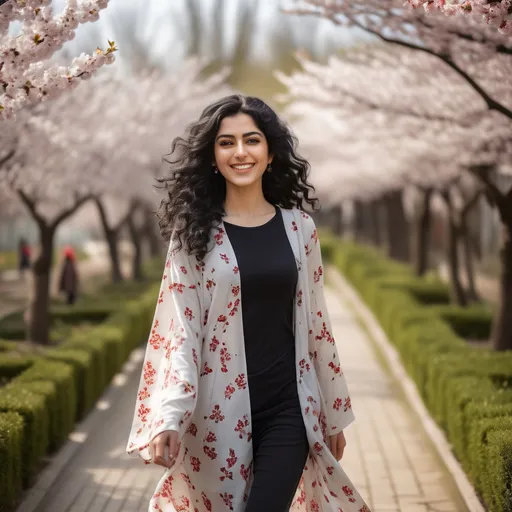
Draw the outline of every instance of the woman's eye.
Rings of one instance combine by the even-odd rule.
[[[231,142],[229,141],[221,141],[220,144],[220,146],[225,146],[231,144]]]
[[[259,139],[248,139],[247,142],[250,143],[259,143]]]

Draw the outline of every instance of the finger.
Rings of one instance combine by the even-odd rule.
[[[164,441],[160,438],[154,442],[154,448],[155,455],[154,459],[154,463],[161,466],[168,467],[168,461],[166,455],[166,447]]]
[[[332,453],[334,457],[336,457],[337,451],[337,436],[331,436],[330,439],[330,443],[331,453]]]
[[[177,456],[177,452],[178,436],[173,433],[169,437],[169,452],[172,457],[176,457]]]

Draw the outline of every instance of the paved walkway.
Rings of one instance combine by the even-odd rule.
[[[397,387],[383,368],[370,342],[343,298],[331,290],[327,291],[327,300],[343,365],[351,391],[353,405],[357,420],[346,432],[348,445],[342,462],[345,470],[367,501],[373,512],[465,512],[466,509],[449,483],[448,475],[441,466],[415,418],[403,400]],[[126,512],[145,511],[152,492],[162,472],[158,467],[148,466],[125,455],[124,451],[133,410],[140,369],[140,360],[131,370],[117,399],[104,404],[98,428],[88,436],[82,446],[48,491],[36,512]]]

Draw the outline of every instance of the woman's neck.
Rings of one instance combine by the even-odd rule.
[[[228,187],[226,191],[226,197],[224,205],[224,209],[228,217],[252,217],[260,215],[267,215],[273,211],[273,207],[265,198],[261,189],[257,191],[241,188],[233,189]]]

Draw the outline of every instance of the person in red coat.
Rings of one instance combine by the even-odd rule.
[[[75,253],[73,247],[66,247],[64,251],[64,260],[62,265],[59,283],[59,291],[66,295],[67,304],[74,304],[77,298],[79,279]]]

